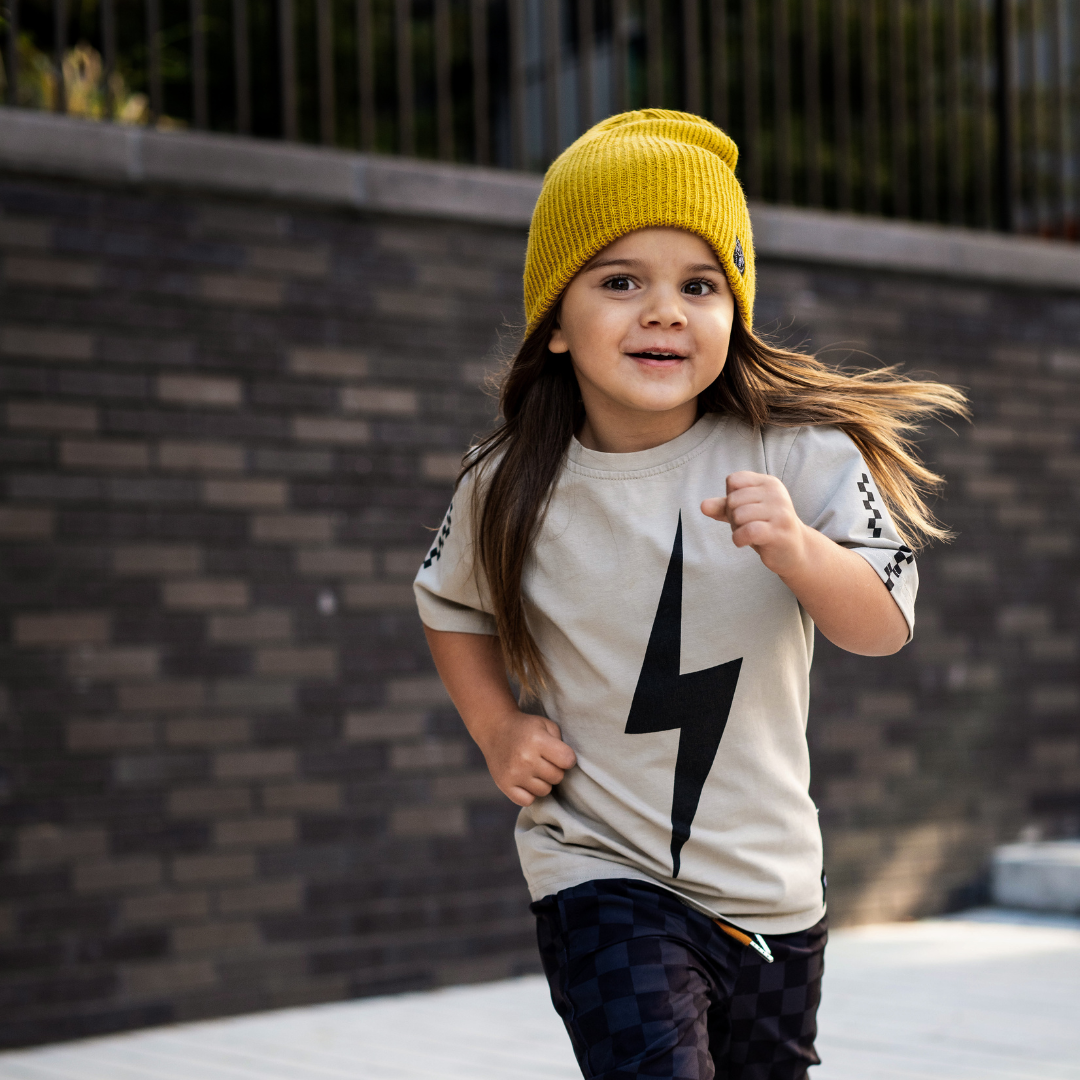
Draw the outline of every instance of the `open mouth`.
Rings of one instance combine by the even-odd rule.
[[[676,352],[647,350],[628,354],[632,357],[645,360],[658,361],[683,360],[685,356]]]

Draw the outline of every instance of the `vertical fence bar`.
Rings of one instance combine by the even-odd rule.
[[[453,106],[451,76],[452,48],[450,0],[435,0],[434,15],[436,90],[437,149],[441,160],[453,160],[454,154]]]
[[[1007,231],[1019,231],[1022,226],[1021,199],[1021,175],[1019,149],[1019,80],[1018,76],[1016,0],[998,0],[997,40],[999,79],[999,100],[998,104],[999,130],[998,144],[1001,203],[1001,225]]]
[[[711,109],[713,122],[725,130],[728,124],[728,77],[726,0],[712,0],[710,11],[710,44]]]
[[[64,114],[67,110],[67,99],[64,74],[64,57],[67,50],[67,5],[66,0],[54,0],[53,10],[54,20],[54,63],[56,83],[56,96],[54,102],[54,111]]]
[[[777,202],[790,203],[792,198],[791,111],[790,56],[790,35],[788,17],[788,0],[773,0],[773,75],[774,97],[774,137],[777,192]]]
[[[759,47],[756,11],[757,0],[742,0],[744,118],[745,140],[742,155],[746,165],[746,185],[747,195],[752,198],[760,198],[762,193],[762,158],[761,149]]]
[[[1040,5],[1037,0],[1028,0],[1028,63],[1030,74],[1029,126],[1031,150],[1029,158],[1036,230],[1044,236],[1048,229],[1048,210],[1046,197],[1047,179],[1043,166],[1044,154],[1046,148],[1043,82],[1047,73],[1040,61]]]
[[[6,96],[7,104],[14,106],[18,104],[19,67],[18,62],[19,10],[19,0],[7,0],[8,19],[6,49],[6,75],[7,79]]]
[[[811,207],[819,207],[823,204],[821,158],[821,83],[818,29],[818,9],[817,0],[803,0],[802,12],[804,121],[804,144],[807,202]]]
[[[1070,163],[1071,155],[1069,85],[1068,87],[1070,52],[1068,37],[1068,25],[1065,12],[1065,0],[1054,0],[1054,22],[1055,62],[1056,164],[1058,195],[1057,218],[1059,235],[1068,238],[1070,229],[1070,212],[1072,208],[1071,175]]]
[[[578,0],[578,123],[580,131],[585,131],[592,126],[594,111],[594,62],[595,40],[595,9],[594,0]]]
[[[161,19],[160,0],[146,0],[147,60],[148,71],[147,78],[148,83],[151,121],[155,122],[161,117],[163,110],[163,88],[161,54]]]
[[[510,111],[510,132],[512,167],[523,170],[526,166],[526,145],[525,86],[524,5],[523,0],[508,0],[510,85],[509,89]]]
[[[614,96],[616,113],[630,109],[631,96],[630,92],[629,21],[628,0],[612,0],[612,25]]]
[[[880,212],[880,143],[878,89],[878,49],[877,0],[861,0],[862,8],[861,29],[862,35],[863,145],[863,175],[864,209],[867,213],[876,214]]]
[[[852,136],[850,102],[850,42],[847,0],[833,0],[832,38],[833,50],[834,140],[834,147],[837,207],[845,211],[852,209]]]
[[[548,3],[543,5],[544,17],[542,35],[543,67],[543,112],[544,152],[545,163],[552,162],[559,152],[560,87],[561,75],[561,3]]]
[[[645,0],[646,26],[646,37],[647,107],[663,108],[664,99],[663,73],[663,22],[661,0]]]
[[[890,123],[891,130],[893,209],[897,217],[910,217],[910,209],[908,188],[907,115],[906,60],[903,0],[889,0],[889,48],[890,52],[889,79],[891,116]]]
[[[113,90],[113,76],[116,70],[117,41],[115,7],[115,0],[101,0],[101,29],[103,49],[104,115],[106,119],[114,119],[116,108]]]
[[[684,110],[699,115],[702,110],[702,78],[700,36],[700,21],[701,17],[699,0],[683,0],[682,9],[682,60],[684,72]]]
[[[326,145],[333,145],[336,139],[335,80],[334,65],[332,0],[316,0],[316,47],[320,141]]]
[[[488,165],[491,160],[489,105],[488,42],[487,0],[472,0],[470,9],[472,61],[472,101],[474,158],[477,164]]]
[[[921,180],[920,215],[923,220],[937,220],[937,173],[934,50],[933,27],[933,0],[920,0],[917,41],[918,45],[918,107],[920,142],[919,176]]]
[[[975,224],[987,229],[993,227],[992,196],[994,165],[991,148],[990,127],[992,120],[990,96],[991,57],[990,18],[986,0],[974,0],[974,97],[972,109],[973,140],[972,151],[975,186]]]
[[[208,126],[207,62],[206,43],[206,25],[204,7],[204,0],[190,0],[191,40],[193,125],[196,129],[205,130]]]
[[[398,132],[398,148],[402,155],[411,156],[415,155],[415,105],[413,71],[412,22],[412,0],[395,0],[394,13],[396,56]]]
[[[962,224],[964,220],[964,184],[966,159],[961,116],[961,44],[960,7],[959,0],[947,0],[945,36],[945,73],[946,155],[949,221],[954,224]]]
[[[299,136],[298,104],[296,77],[295,26],[293,0],[278,0],[279,57],[281,92],[282,126],[284,138],[288,140],[297,140]]]
[[[372,0],[356,0],[358,101],[358,133],[360,150],[370,152],[375,148],[376,136],[375,87]]]
[[[251,133],[251,88],[250,65],[250,35],[247,0],[233,0],[233,40],[236,128],[238,133],[246,135]]]

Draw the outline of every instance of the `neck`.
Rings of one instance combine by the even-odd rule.
[[[588,412],[577,437],[585,448],[604,453],[632,453],[647,450],[671,441],[686,432],[697,421],[697,400],[693,399],[676,409],[659,413],[635,413],[631,415],[610,416],[601,411]]]

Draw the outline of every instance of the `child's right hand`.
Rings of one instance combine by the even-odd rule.
[[[477,740],[495,783],[506,796],[519,806],[529,806],[539,797],[547,796],[576,762],[574,751],[562,740],[560,727],[550,719],[516,711],[485,727],[482,738]]]

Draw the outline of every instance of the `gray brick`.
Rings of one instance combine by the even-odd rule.
[[[204,990],[217,984],[218,978],[214,965],[209,959],[194,960],[171,960],[152,963],[126,964],[121,967],[121,977],[124,995],[129,999],[162,998],[179,993]]]
[[[123,685],[117,688],[118,703],[122,710],[133,712],[170,712],[185,711],[201,707],[205,700],[205,686],[200,680],[165,680],[150,683]]]
[[[238,407],[243,401],[243,387],[238,379],[204,376],[172,375],[160,375],[157,380],[157,397],[166,403],[224,408]]]
[[[461,454],[426,454],[421,457],[421,470],[424,477],[438,481],[451,482],[456,480],[462,466]]]
[[[391,834],[400,838],[441,837],[462,837],[468,834],[467,818],[463,807],[452,805],[400,807],[391,812]]]
[[[342,803],[342,792],[340,783],[329,781],[299,781],[286,783],[268,784],[263,787],[262,802],[264,808],[269,811],[318,812],[329,812],[339,809]]]
[[[49,288],[88,290],[98,287],[101,275],[98,264],[66,259],[26,256],[8,256],[4,261],[4,277],[9,284]]]
[[[251,733],[250,720],[242,717],[193,717],[167,720],[165,727],[165,741],[168,745],[186,747],[235,745],[249,741]]]
[[[9,324],[0,329],[0,355],[69,362],[74,361],[91,361],[94,356],[94,342],[92,334]]]
[[[433,782],[432,791],[434,799],[438,802],[491,802],[503,804],[509,801],[496,785],[490,774],[485,769],[454,776],[440,776]]]
[[[15,866],[22,871],[32,870],[48,866],[68,863],[77,859],[86,860],[101,859],[106,856],[108,849],[108,838],[106,830],[99,826],[62,826],[46,823],[21,826],[15,832]]]
[[[176,927],[172,933],[173,948],[177,954],[210,953],[215,957],[233,950],[249,950],[261,944],[261,936],[255,924],[247,921],[222,922]]]
[[[85,646],[68,654],[66,667],[70,677],[98,681],[108,681],[127,678],[150,678],[157,675],[160,662],[160,650],[152,646],[132,646],[104,648],[93,648]]]
[[[111,630],[111,621],[108,613],[85,611],[60,611],[42,614],[27,614],[16,616],[14,623],[14,636],[16,644],[26,646],[47,646],[93,644],[102,644],[109,641]]]
[[[311,450],[289,450],[260,448],[255,451],[253,460],[254,468],[259,471],[303,475],[324,475],[334,472],[334,455],[331,451]]]
[[[1064,634],[1044,637],[1036,637],[1031,639],[1028,644],[1028,651],[1033,659],[1044,661],[1072,661],[1080,657],[1080,639],[1075,635]]]
[[[293,710],[296,706],[296,688],[292,683],[273,681],[267,678],[229,679],[216,681],[213,690],[212,701],[216,708],[267,712]]]
[[[108,440],[67,440],[61,442],[60,452],[61,464],[68,468],[119,469],[146,470],[150,464],[149,447],[144,443],[132,441]]]
[[[247,259],[250,269],[262,272],[300,278],[321,278],[327,276],[329,269],[329,250],[325,247],[301,247],[295,246],[270,247],[258,246],[248,248]]]
[[[218,479],[203,481],[203,499],[208,505],[244,509],[261,509],[284,508],[288,502],[288,485],[284,481],[264,479],[232,480]]]
[[[215,755],[213,766],[214,776],[219,779],[230,780],[243,779],[247,780],[291,776],[296,773],[297,759],[295,750],[291,748],[269,748],[267,749],[250,749],[221,752]]]
[[[412,416],[419,412],[416,391],[409,389],[346,386],[341,391],[340,398],[341,408],[347,412],[358,412],[375,415]]]
[[[420,743],[394,745],[391,749],[390,756],[391,768],[398,770],[420,770],[454,768],[464,766],[466,759],[466,746],[461,740],[447,740],[431,739]]]
[[[1054,685],[1042,685],[1034,687],[1030,701],[1032,712],[1036,715],[1053,715],[1064,714],[1075,715],[1080,709],[1080,687],[1074,684],[1058,684]]]
[[[228,473],[243,472],[245,468],[245,453],[243,447],[226,443],[215,442],[166,440],[160,443],[157,449],[157,461],[160,467],[180,471],[208,473]]]
[[[1052,615],[1049,609],[1043,606],[1027,605],[1014,605],[1002,608],[997,614],[997,627],[1000,633],[1007,635],[1030,634],[1042,634],[1050,629],[1052,622]]]
[[[173,880],[181,884],[203,884],[249,880],[256,876],[257,868],[254,855],[250,853],[214,853],[212,854],[186,855],[175,856],[171,863],[171,875]]]
[[[253,516],[251,526],[252,538],[257,541],[267,543],[312,543],[331,541],[335,531],[335,520],[332,515],[315,513],[305,514],[291,514],[263,515]]]
[[[14,429],[50,431],[96,431],[98,424],[97,411],[94,407],[44,401],[38,402],[8,402],[6,413],[8,426]]]
[[[121,904],[121,922],[128,924],[169,924],[179,920],[206,918],[209,912],[209,894],[203,890],[186,890],[182,891],[165,891],[126,897]]]
[[[288,641],[292,635],[292,616],[288,610],[264,609],[241,615],[212,615],[208,622],[208,639],[215,642],[237,644]]]
[[[296,555],[296,568],[302,574],[312,576],[362,577],[372,574],[374,567],[374,559],[370,549],[356,548],[311,548],[297,550]]]
[[[456,292],[478,296],[488,296],[495,291],[497,284],[497,274],[487,267],[467,267],[455,264],[442,264],[424,261],[417,266],[416,280],[418,285],[435,290],[449,288]]]
[[[456,314],[456,306],[450,297],[431,294],[430,290],[420,291],[404,291],[389,289],[375,289],[375,307],[378,312],[385,315],[428,323],[442,323],[453,319]]]
[[[387,683],[387,701],[393,706],[431,706],[438,707],[450,704],[449,696],[437,675],[394,679]]]
[[[134,888],[156,885],[161,881],[162,867],[160,857],[140,855],[114,859],[89,862],[76,865],[74,873],[74,885],[76,892],[84,894],[120,892]]]
[[[66,728],[68,749],[75,753],[98,752],[151,747],[156,743],[156,726],[152,721],[128,719],[109,719],[105,720],[70,720]]]
[[[163,602],[165,607],[180,610],[207,611],[244,608],[249,604],[249,588],[247,582],[241,580],[205,578],[164,582],[163,587]]]
[[[868,720],[878,720],[907,719],[915,715],[915,701],[910,693],[893,691],[875,691],[858,694],[858,714]]]
[[[411,583],[383,582],[349,582],[344,589],[346,607],[360,610],[401,609],[414,610],[416,602]]]
[[[197,235],[222,235],[232,237],[270,238],[287,237],[291,231],[290,219],[287,215],[266,210],[249,208],[237,203],[210,204],[199,207],[192,231]]]
[[[301,909],[303,902],[303,883],[298,880],[287,880],[261,883],[247,887],[222,889],[218,896],[218,910],[224,914],[262,914],[294,912]]]
[[[306,646],[281,646],[263,647],[256,650],[254,669],[257,674],[281,678],[314,679],[331,679],[337,677],[337,650],[332,646]]]
[[[344,735],[346,740],[355,742],[388,740],[413,737],[425,733],[427,726],[427,714],[419,710],[402,709],[349,712],[345,718]]]
[[[51,222],[28,218],[0,217],[0,248],[45,251],[52,247],[53,227]]]
[[[290,350],[288,358],[289,368],[294,374],[323,377],[340,380],[357,379],[367,376],[369,369],[367,358],[362,352],[352,349],[329,347],[299,347]]]
[[[43,474],[20,475],[16,474],[9,477],[8,490],[11,498],[18,500],[62,501],[71,502],[99,502],[106,497],[108,480],[77,476],[63,476]]]
[[[290,817],[269,817],[220,821],[215,824],[213,834],[214,843],[220,847],[253,847],[276,846],[296,843],[297,835],[296,821]]]
[[[418,548],[386,551],[383,555],[383,570],[387,575],[407,577],[411,583],[427,554],[428,548]]]
[[[351,445],[365,445],[371,441],[371,428],[367,421],[313,416],[299,416],[292,419],[292,433],[294,438],[303,442],[308,442]]]
[[[54,515],[52,510],[48,508],[0,506],[0,538],[15,540],[46,539],[52,535],[54,524]]]
[[[280,306],[284,300],[283,282],[266,278],[224,274],[208,274],[202,276],[199,283],[199,293],[205,300],[247,307],[273,307]]]
[[[178,818],[197,817],[215,817],[247,813],[251,808],[251,793],[247,787],[201,786],[200,787],[178,788],[171,791],[168,797],[168,810],[171,816]]]
[[[197,546],[173,544],[146,544],[117,547],[113,553],[113,572],[119,575],[132,576],[176,574],[197,574],[203,567],[202,551]]]

